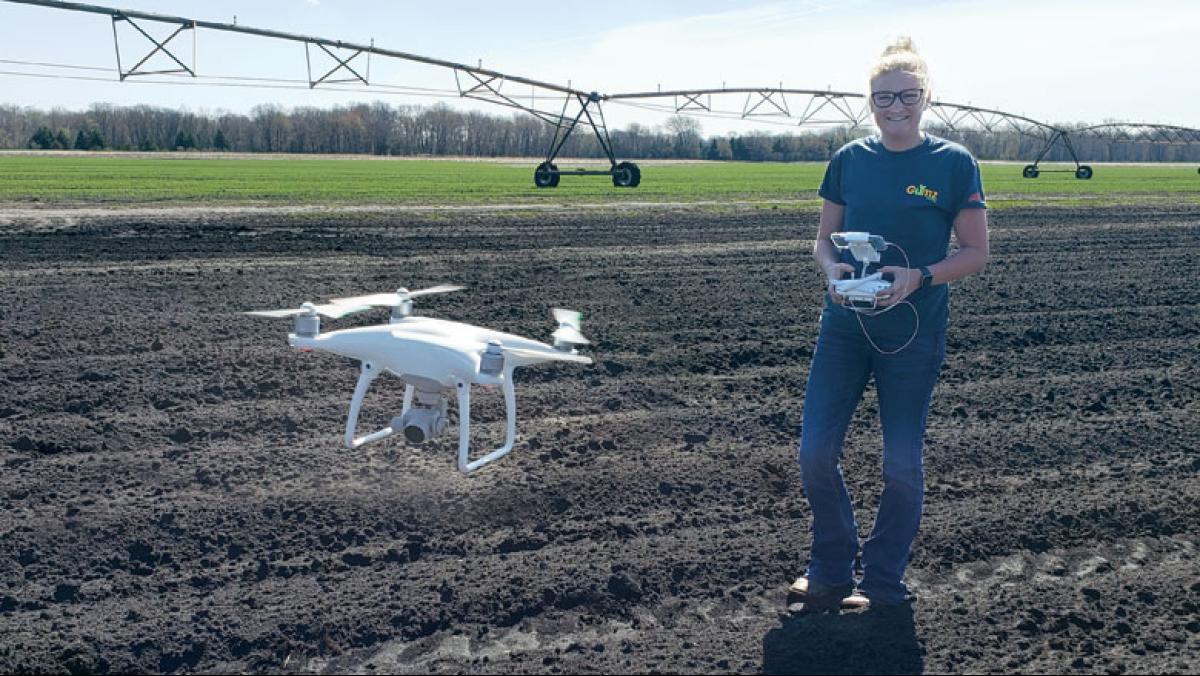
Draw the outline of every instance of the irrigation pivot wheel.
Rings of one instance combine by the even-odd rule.
[[[1023,177],[1028,179],[1037,178],[1039,175],[1039,171],[1036,165],[1026,165],[1023,170]]]
[[[1075,176],[1077,179],[1086,180],[1092,178],[1093,172],[1091,167],[1087,165],[1080,165],[1075,172]]]
[[[640,170],[637,165],[631,162],[621,162],[616,165],[612,172],[612,179],[614,187],[637,187],[640,183]]]
[[[549,162],[543,162],[535,169],[534,180],[536,186],[540,188],[555,187],[559,184],[560,176],[556,165]]]

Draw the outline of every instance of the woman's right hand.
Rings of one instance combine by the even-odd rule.
[[[854,275],[854,267],[848,263],[838,262],[831,265],[826,266],[824,270],[828,281],[827,290],[835,304],[844,304],[845,299],[836,292],[834,282],[841,279],[844,274]]]

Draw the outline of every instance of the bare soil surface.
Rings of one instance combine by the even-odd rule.
[[[107,206],[91,207],[51,205],[35,206],[0,202],[0,229],[14,228],[26,232],[36,229],[55,230],[87,224],[98,219],[172,224],[182,222],[222,225],[231,222],[273,220],[289,217],[300,217],[310,222],[318,218],[329,218],[336,221],[351,215],[364,215],[376,219],[416,214],[444,215],[469,214],[476,216],[503,213],[524,215],[554,212],[556,218],[564,211],[602,211],[625,212],[716,210],[722,211],[777,207],[793,209],[813,205],[813,200],[784,199],[765,203],[761,201],[704,200],[647,202],[643,201],[555,203],[544,204],[528,203],[446,205],[442,204],[383,205],[283,204],[173,206]]]
[[[764,209],[528,214],[373,212],[31,215],[0,226],[0,464],[0,672],[620,673],[625,672],[858,673],[1194,673],[1200,670],[1200,416],[1199,209],[1132,208],[1011,210],[992,214],[993,261],[983,273],[955,285],[947,358],[927,428],[927,510],[908,573],[916,598],[911,615],[787,616],[783,597],[807,559],[808,513],[794,456],[822,284],[808,259],[816,216]],[[519,439],[512,455],[468,477],[455,471],[453,434],[416,448],[394,438],[350,452],[339,444],[358,365],[327,354],[294,352],[285,344],[289,323],[238,314],[353,294],[442,283],[466,284],[470,291],[419,300],[418,311],[547,339],[552,306],[581,309],[597,364],[518,370]],[[877,403],[869,389],[852,425],[844,465],[866,535],[881,488]],[[362,429],[383,425],[401,407],[401,387],[381,378],[367,399]],[[503,423],[500,395],[483,393],[478,408],[477,443],[498,445]],[[384,320],[381,313],[325,323],[327,329]]]

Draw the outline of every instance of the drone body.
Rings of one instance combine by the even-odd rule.
[[[288,335],[289,344],[301,351],[322,350],[361,361],[361,369],[347,419],[344,441],[350,449],[403,431],[406,440],[417,445],[439,435],[447,426],[448,397],[453,393],[459,409],[458,468],[467,473],[507,454],[514,445],[516,433],[516,410],[513,372],[515,368],[554,361],[591,364],[591,358],[577,354],[576,347],[588,343],[579,331],[579,312],[555,309],[554,314],[559,323],[553,346],[538,341],[469,324],[411,315],[412,296],[455,290],[459,287],[437,287],[411,293],[402,288],[395,293],[337,299],[326,305],[305,304],[301,309],[247,313],[264,317],[295,316],[295,330]],[[506,435],[505,444],[471,461],[469,443],[470,417],[470,391],[473,384],[501,387],[506,403]],[[363,399],[372,382],[382,373],[391,373],[406,384],[403,408],[387,427],[362,436],[354,436]],[[393,307],[390,323],[321,333],[319,315],[337,317],[377,306]]]

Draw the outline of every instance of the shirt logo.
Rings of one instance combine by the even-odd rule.
[[[906,193],[909,195],[915,195],[923,197],[932,202],[936,203],[939,192],[922,184],[920,185],[909,185],[906,189]]]

